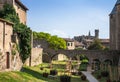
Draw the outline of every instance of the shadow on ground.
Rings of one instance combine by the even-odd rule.
[[[21,72],[25,72],[25,73],[29,74],[38,79],[46,80],[43,76],[42,78],[42,73],[40,73],[36,71],[32,70],[28,68],[23,67],[21,70]]]
[[[38,79],[39,79],[50,82],[58,82],[60,81],[55,81],[51,79],[45,78],[41,75],[43,74],[39,72],[34,70],[29,69],[29,68],[24,67],[21,69],[21,73],[22,72],[29,74]]]

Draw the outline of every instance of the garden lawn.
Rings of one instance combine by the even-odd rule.
[[[50,67],[48,63],[44,63],[34,67],[28,67],[24,66],[21,71],[22,72],[1,72],[0,75],[0,82],[60,82],[59,77],[59,76],[65,74],[63,73],[64,69],[64,68],[66,64],[65,62],[53,62],[53,68],[57,70],[58,71],[58,75],[57,79],[48,78],[44,78],[42,75],[43,72],[48,72],[48,74],[50,70],[49,66]],[[72,76],[71,81],[72,82],[89,82],[87,81],[82,81],[80,77],[81,76]],[[42,70],[40,70],[40,66],[41,67],[45,68]]]

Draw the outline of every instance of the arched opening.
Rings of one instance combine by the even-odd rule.
[[[81,54],[80,56],[79,54],[80,62],[79,71],[87,71],[88,69],[87,68],[89,64],[89,59],[87,58],[88,57],[83,54]]]
[[[59,61],[64,61],[70,59],[64,54],[59,54],[55,55],[52,59],[52,60]]]
[[[100,65],[101,63],[99,59],[94,59],[92,63],[92,70],[96,70],[94,71],[100,70]]]
[[[47,53],[43,53],[42,57],[42,61],[46,63],[50,63],[51,60],[49,54]]]
[[[105,70],[105,71],[109,69],[109,65],[110,67],[112,65],[112,61],[108,59],[106,59],[103,63],[103,70]]]

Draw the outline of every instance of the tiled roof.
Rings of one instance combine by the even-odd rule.
[[[117,0],[117,1],[111,13],[109,14],[112,15],[116,13],[116,9],[117,7],[116,6],[120,4],[120,0]]]
[[[65,41],[70,42],[74,42],[74,40],[69,38],[63,38]]]
[[[20,5],[20,6],[26,10],[28,10],[28,8],[19,0],[15,0],[16,3]]]

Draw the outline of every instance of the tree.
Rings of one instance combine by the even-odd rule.
[[[104,46],[102,45],[98,39],[95,39],[93,43],[88,47],[88,50],[104,50]]]
[[[51,36],[50,40],[48,41],[51,48],[56,49],[54,50],[61,49],[66,49],[66,44],[65,40],[56,36]]]
[[[49,47],[56,50],[61,49],[66,49],[66,41],[63,39],[57,36],[52,36],[48,33],[40,32],[33,32],[33,38],[36,39],[43,39],[47,41],[49,43]]]

